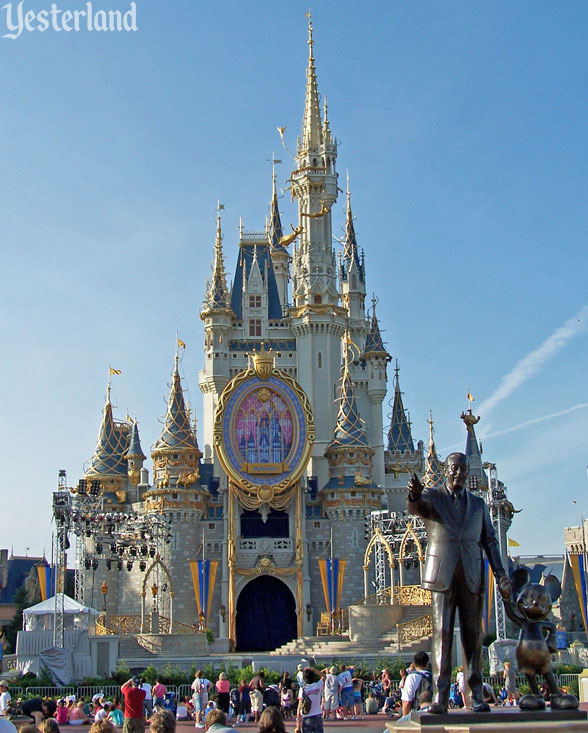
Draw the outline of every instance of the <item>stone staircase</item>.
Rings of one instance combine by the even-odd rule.
[[[351,640],[348,635],[334,636],[310,636],[297,638],[269,653],[272,656],[309,656],[328,661],[333,659],[349,657],[357,658],[400,655],[409,658],[418,651],[430,651],[431,637],[426,637],[403,645],[402,650],[398,649],[398,634],[395,628],[379,636],[363,636],[359,639]],[[402,614],[402,623],[407,622],[420,617],[430,612],[430,606],[404,606]]]

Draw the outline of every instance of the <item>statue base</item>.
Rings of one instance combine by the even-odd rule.
[[[517,708],[495,708],[489,713],[476,713],[468,711],[458,710],[439,715],[417,712],[411,713],[411,721],[406,723],[387,722],[386,727],[389,731],[398,732],[411,730],[429,733],[485,733],[525,732],[530,733],[588,733],[588,713],[582,710],[569,710],[521,711]]]

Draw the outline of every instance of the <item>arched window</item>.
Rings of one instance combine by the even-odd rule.
[[[321,295],[316,294],[314,297],[313,302],[316,304],[320,304],[322,303],[322,299]]]
[[[318,368],[322,368],[322,353],[320,352],[318,352],[317,356]]]

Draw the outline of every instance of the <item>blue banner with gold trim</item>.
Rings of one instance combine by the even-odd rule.
[[[214,560],[200,560],[198,561],[190,561],[194,589],[198,614],[204,612],[205,616],[205,624],[207,627],[209,620],[213,593],[214,591],[218,561]]]
[[[55,575],[54,570],[48,563],[39,563],[34,567],[36,567],[39,586],[42,601],[44,601],[55,594]]]
[[[338,558],[318,558],[319,567],[321,579],[326,605],[326,609],[329,613],[339,608],[347,560],[343,560]]]

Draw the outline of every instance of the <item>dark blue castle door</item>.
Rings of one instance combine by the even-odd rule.
[[[236,617],[236,651],[266,651],[273,650],[297,637],[297,622],[294,596],[285,583],[275,577],[263,575],[249,582],[242,590],[237,600]]]

